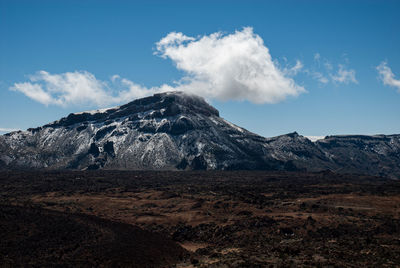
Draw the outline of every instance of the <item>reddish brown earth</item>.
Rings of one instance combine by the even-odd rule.
[[[0,262],[11,264],[29,264],[40,266],[47,264],[62,264],[73,266],[77,260],[81,266],[164,267],[347,267],[400,267],[400,182],[377,177],[354,175],[339,175],[328,172],[316,173],[293,173],[228,171],[180,172],[148,172],[106,171],[78,172],[0,172],[0,226],[2,234],[0,238]]]

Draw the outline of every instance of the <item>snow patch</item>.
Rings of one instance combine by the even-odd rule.
[[[233,128],[242,133],[245,131],[241,128],[228,121],[224,119],[222,119],[223,121]]]
[[[109,110],[114,109],[119,109],[120,107],[121,106],[117,106],[115,107],[105,108],[101,109],[86,111],[75,113],[73,114],[77,115],[81,114],[88,113],[92,115],[99,113],[105,113]]]
[[[305,137],[310,140],[310,141],[315,142],[319,140],[323,139],[327,136],[303,136]]]

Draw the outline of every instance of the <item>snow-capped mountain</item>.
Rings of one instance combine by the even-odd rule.
[[[219,117],[219,112],[200,97],[180,92],[168,92],[136,100],[118,107],[94,111],[71,114],[64,118],[41,127],[10,133],[0,136],[0,168],[97,169],[145,169],[154,170],[177,169],[259,169],[282,170],[304,170],[315,171],[328,169],[341,172],[352,172],[392,176],[400,176],[400,135],[383,136],[332,136],[313,142],[307,138],[294,133],[271,138],[262,137],[237,126]]]

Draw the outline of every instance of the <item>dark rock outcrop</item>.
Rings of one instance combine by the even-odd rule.
[[[313,142],[295,132],[271,138],[264,138],[228,122],[219,116],[219,112],[200,97],[179,92],[168,92],[136,100],[122,106],[108,109],[71,114],[57,121],[38,128],[15,132],[0,136],[0,168],[19,169],[24,168],[71,169],[148,169],[155,170],[178,169],[215,169],[230,170],[235,169],[309,171],[331,170],[336,172],[353,173],[362,173],[396,178],[400,177],[400,135],[355,136],[332,136]]]

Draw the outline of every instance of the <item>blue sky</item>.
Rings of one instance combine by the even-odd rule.
[[[222,117],[262,136],[273,136],[295,131],[303,135],[358,134],[391,134],[400,132],[400,1],[139,1],[0,1],[0,130],[36,127],[58,119],[72,112],[108,107],[128,102],[137,97],[167,88],[192,91],[197,94],[203,94],[219,110]],[[78,89],[71,96],[70,87],[76,84]],[[62,94],[70,94],[66,100]]]

